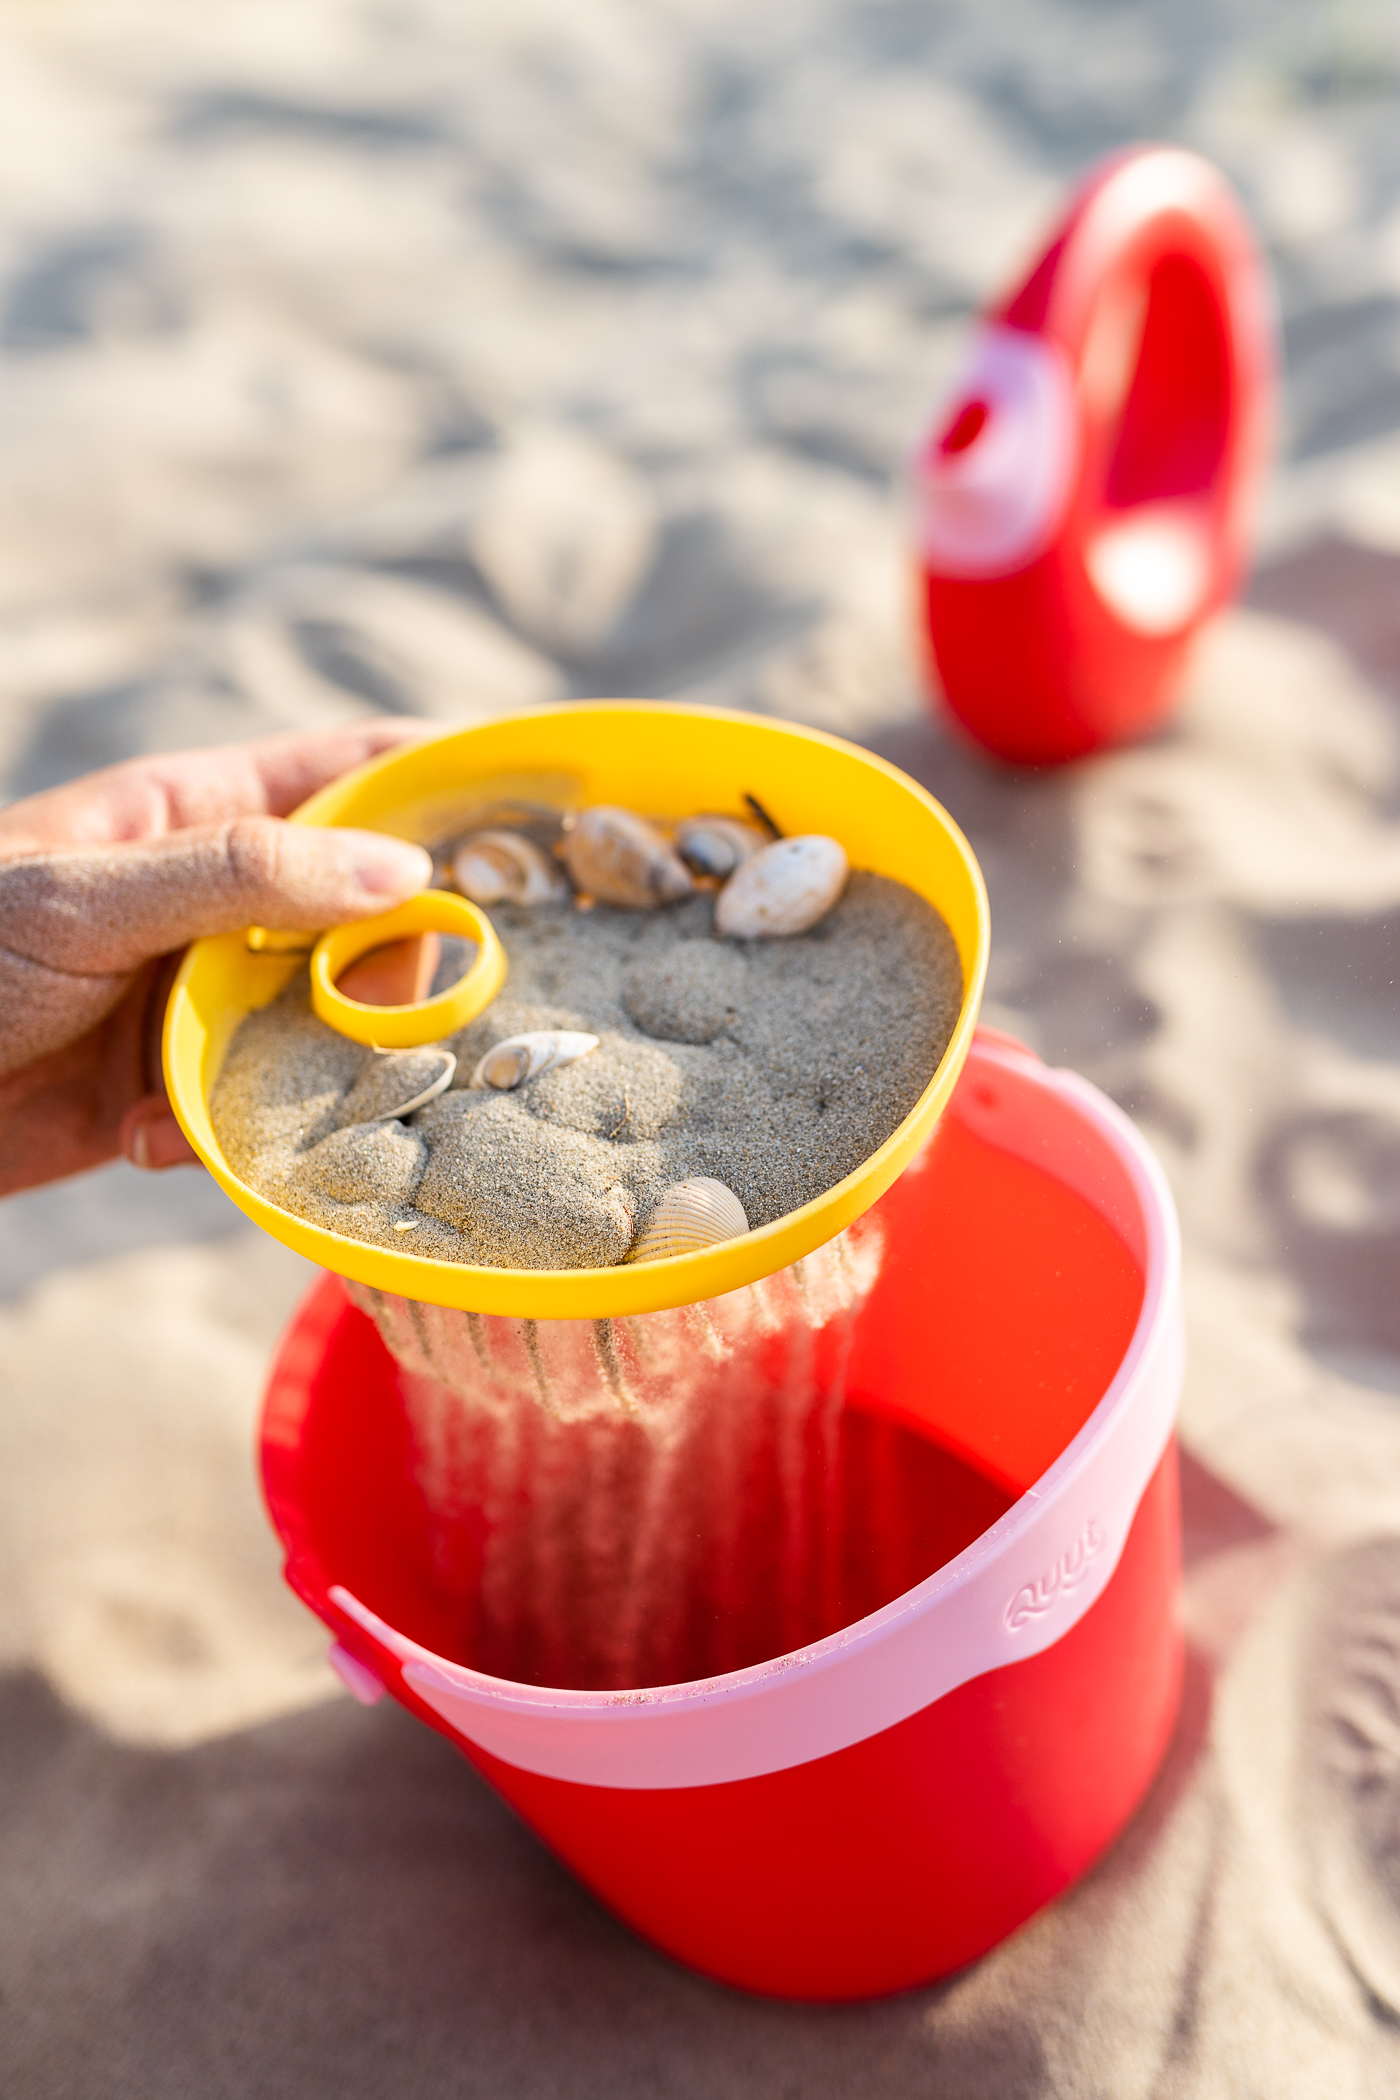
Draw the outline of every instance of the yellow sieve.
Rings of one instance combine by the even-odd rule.
[[[852,866],[896,879],[926,898],[944,916],[958,948],[965,982],[961,1010],[944,1058],[913,1110],[860,1168],[810,1203],[753,1232],[695,1253],[603,1269],[555,1271],[511,1270],[442,1261],[365,1244],[285,1213],[240,1180],[222,1154],[210,1120],[208,1103],[232,1037],[247,1014],[271,1002],[299,966],[296,956],[251,951],[244,933],[207,939],[193,945],[176,979],[167,1010],[163,1056],[169,1097],[192,1146],[234,1202],[271,1234],[329,1270],[412,1299],[503,1316],[554,1319],[622,1317],[712,1298],[778,1271],[832,1238],[877,1199],[921,1148],[946,1105],[970,1044],[985,980],[989,942],[987,901],[980,871],[964,836],[932,796],[887,762],[827,734],[717,709],[613,701],[576,704],[516,714],[380,756],[304,803],[292,821],[374,829],[422,842],[468,826],[472,809],[521,799],[566,810],[607,802],[673,821],[700,811],[746,815],[744,796],[754,795],[785,833],[824,832],[841,840]]]

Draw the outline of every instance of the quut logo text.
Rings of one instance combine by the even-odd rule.
[[[1057,1598],[1077,1587],[1087,1573],[1089,1565],[1108,1542],[1096,1519],[1089,1518],[1072,1545],[1060,1554],[1050,1570],[1032,1582],[1024,1584],[1017,1590],[1007,1605],[1004,1616],[1008,1630],[1015,1632],[1051,1608]]]

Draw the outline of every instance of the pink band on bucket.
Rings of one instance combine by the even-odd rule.
[[[724,1783],[807,1763],[880,1733],[975,1677],[1034,1655],[1059,1641],[1101,1595],[1117,1565],[1137,1508],[1172,1432],[1183,1366],[1179,1239],[1173,1203],[1159,1165],[1126,1116],[1092,1085],[1070,1072],[1048,1071],[1028,1052],[984,1040],[975,1046],[953,1110],[976,1131],[979,1121],[978,1075],[997,1084],[996,1120],[980,1134],[1053,1172],[1098,1209],[1145,1266],[1144,1300],[1137,1328],[1117,1375],[1089,1420],[1043,1477],[973,1545],[904,1596],[856,1624],[801,1651],[714,1680],[624,1692],[561,1691],[506,1682],[445,1660],[389,1627],[341,1585],[329,1590],[331,1602],[401,1664],[405,1682],[453,1729],[499,1759],[542,1776],[619,1789],[662,1789]],[[1047,1092],[1064,1105],[1062,1116],[1045,1116]]]

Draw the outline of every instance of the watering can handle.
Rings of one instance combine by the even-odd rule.
[[[1144,148],[1115,157],[1092,173],[1028,277],[988,312],[913,468],[931,650],[951,709],[978,740],[1005,757],[1033,762],[1062,759],[1149,728],[1171,704],[1186,644],[1203,619],[1230,596],[1242,571],[1272,424],[1274,369],[1272,301],[1266,273],[1245,217],[1222,177],[1203,159],[1175,149]]]

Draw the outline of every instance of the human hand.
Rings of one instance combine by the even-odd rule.
[[[62,1178],[123,1154],[140,1167],[161,1168],[194,1160],[160,1084],[159,1032],[169,974],[162,963],[193,938],[259,924],[269,928],[328,927],[388,910],[429,884],[432,864],[423,849],[373,832],[291,826],[281,820],[319,787],[430,725],[395,718],[205,751],[130,761],[0,810],[0,1194]]]

